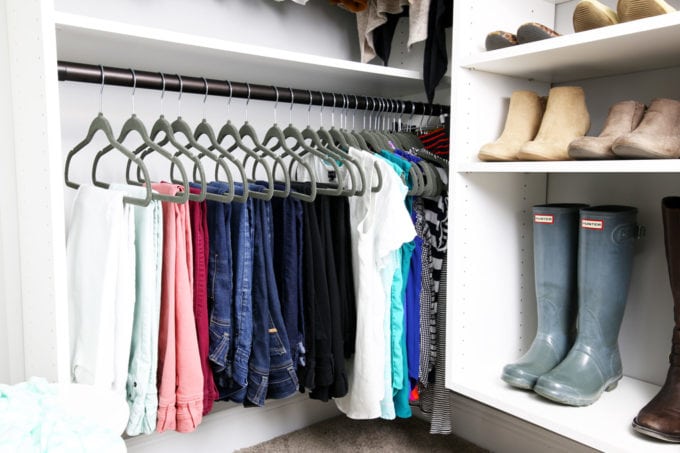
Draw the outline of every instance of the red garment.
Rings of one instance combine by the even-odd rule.
[[[368,5],[368,0],[330,0],[331,3],[341,6],[349,11],[354,12],[354,13],[363,11],[367,9]]]
[[[158,410],[157,431],[175,430],[179,432],[190,432],[195,430],[202,420],[203,398],[203,380],[193,308],[193,268],[192,243],[188,205],[170,202],[162,202],[163,214],[163,259],[161,289],[161,306],[159,331],[158,400]],[[153,183],[152,188],[162,194],[174,195],[183,190],[181,186],[167,183]]]
[[[189,201],[189,212],[191,220],[191,226],[193,247],[194,283],[193,287],[194,293],[194,313],[200,359],[203,376],[203,415],[207,415],[211,411],[214,401],[219,398],[209,360],[209,316],[207,287],[208,281],[209,241],[207,222],[207,211],[206,202]],[[193,195],[201,192],[199,188],[192,187],[190,190]]]

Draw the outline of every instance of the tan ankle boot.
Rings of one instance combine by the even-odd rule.
[[[620,137],[613,142],[612,149],[617,156],[629,158],[680,158],[680,101],[660,98],[655,100],[651,103],[638,127],[633,131]]]
[[[486,144],[480,149],[478,156],[481,161],[509,161],[516,160],[517,153],[522,144],[534,138],[538,130],[543,115],[545,104],[544,100],[533,91],[514,91],[511,96],[508,112],[503,132],[495,142]]]
[[[584,90],[580,87],[555,87],[550,90],[546,108],[539,130],[535,139],[522,145],[517,156],[518,160],[569,160],[568,145],[574,140],[585,135],[590,127],[590,117],[586,106]]]
[[[573,27],[575,32],[579,32],[593,29],[615,24],[619,22],[617,14],[614,10],[596,0],[581,0],[576,6],[573,15]]]
[[[625,22],[653,16],[674,12],[676,10],[663,0],[619,0],[617,6],[617,11],[620,22]]]
[[[632,131],[637,128],[643,116],[645,108],[644,104],[630,100],[619,102],[610,107],[608,115],[603,129],[598,137],[582,137],[571,142],[568,149],[569,155],[572,159],[614,159],[617,157],[612,151],[612,145],[615,140],[623,135]]]

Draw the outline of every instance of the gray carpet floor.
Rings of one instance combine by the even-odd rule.
[[[342,415],[254,446],[236,451],[240,453],[274,453],[285,452],[308,453],[331,452],[339,453],[346,452],[426,452],[441,453],[445,452],[480,453],[487,451],[454,435],[429,435],[429,423],[417,418],[388,420],[352,420]]]

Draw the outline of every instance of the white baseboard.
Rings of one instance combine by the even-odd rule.
[[[244,408],[232,403],[217,403],[212,413],[207,416],[195,432],[184,434],[174,432],[156,433],[146,436],[137,436],[126,441],[129,453],[158,453],[215,451],[228,452],[260,443],[281,435],[297,430],[340,414],[333,402],[325,403],[309,399],[307,394],[300,394],[284,400],[268,401],[263,408]]]
[[[325,403],[309,399],[306,394],[279,401],[268,401],[264,408],[244,408],[231,403],[217,403],[215,408],[194,433],[182,434],[174,432],[156,433],[146,436],[140,436],[126,440],[129,453],[167,453],[193,451],[210,451],[231,452],[240,448],[251,446],[305,427],[340,414],[333,402]],[[596,451],[574,441],[458,394],[452,393],[452,423],[453,433],[492,452],[511,453],[542,453],[546,452],[589,453]],[[427,414],[414,410],[414,415],[420,418],[429,419]]]

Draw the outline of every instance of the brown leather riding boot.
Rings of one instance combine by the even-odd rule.
[[[677,236],[680,231],[680,197],[667,197],[662,200],[662,210],[666,253],[671,287],[674,304],[674,314],[675,326],[673,332],[670,365],[665,382],[659,392],[639,413],[633,422],[633,428],[643,434],[670,442],[680,442],[680,241]]]

